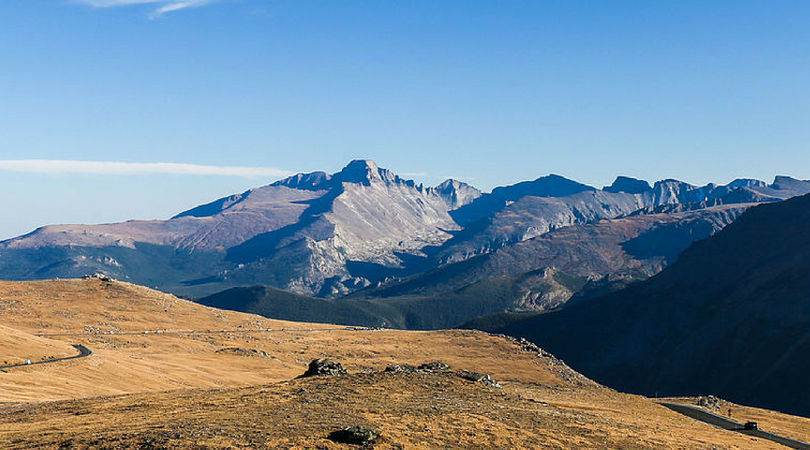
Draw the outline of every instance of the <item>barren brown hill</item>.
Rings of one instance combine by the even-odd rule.
[[[419,332],[363,329],[276,321],[246,314],[216,310],[128,283],[92,279],[33,282],[0,282],[0,320],[5,325],[0,336],[0,359],[61,357],[76,354],[69,344],[83,344],[95,352],[85,358],[0,371],[0,415],[0,449],[44,448],[194,448],[349,448],[325,439],[330,432],[352,425],[368,425],[380,433],[377,449],[410,448],[656,448],[779,449],[777,444],[722,430],[685,418],[643,397],[619,393],[587,380],[544,351],[506,338],[473,331]],[[313,358],[332,357],[348,368],[349,375],[297,379]],[[388,364],[417,364],[441,359],[454,370],[446,373],[383,373]],[[502,385],[502,389],[457,377],[456,371],[465,369],[489,374]],[[770,413],[772,427],[810,425],[808,420]]]
[[[384,369],[388,364],[417,364],[438,359],[454,366],[490,373],[500,378],[555,385],[569,384],[558,373],[559,367],[539,365],[532,355],[515,352],[513,344],[503,339],[466,331],[416,332],[353,329],[341,326],[278,321],[247,314],[218,310],[128,283],[93,280],[61,280],[33,282],[0,282],[0,322],[26,336],[40,335],[42,342],[54,342],[64,350],[58,356],[74,355],[76,351],[68,344],[83,344],[95,353],[90,357],[66,362],[11,370],[0,377],[0,402],[62,399],[186,388],[211,388],[245,386],[288,380],[300,375],[312,359],[326,357],[338,359],[350,370]],[[0,360],[26,358],[20,348],[2,346]],[[39,347],[33,347],[29,359],[51,355]]]

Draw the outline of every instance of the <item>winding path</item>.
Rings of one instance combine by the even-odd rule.
[[[788,447],[800,450],[810,450],[810,444],[797,440],[756,429],[753,430],[745,429],[743,424],[739,423],[720,415],[712,413],[696,406],[683,404],[659,402],[659,404],[681,414],[725,430],[734,431],[747,435],[764,439],[767,439]]]
[[[0,370],[10,369],[15,368],[24,367],[28,367],[36,365],[55,363],[70,360],[82,358],[89,356],[93,354],[92,350],[91,350],[83,345],[75,344],[73,347],[79,351],[78,355],[67,357],[41,361],[33,362],[26,364],[26,363],[2,366],[0,366]]]

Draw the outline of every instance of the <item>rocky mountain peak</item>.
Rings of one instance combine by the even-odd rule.
[[[481,191],[474,187],[466,183],[457,180],[449,179],[432,189],[444,199],[452,209],[458,208],[472,202],[474,200],[482,195]]]
[[[607,192],[616,193],[625,192],[623,193],[640,194],[652,190],[652,188],[648,182],[643,180],[638,179],[625,176],[618,176],[612,185],[605,187],[603,190]]]
[[[767,187],[767,183],[759,180],[753,179],[740,178],[734,180],[728,184],[728,187],[733,188],[738,188],[742,187],[747,188],[759,187],[759,188],[763,187]]]
[[[788,189],[795,186],[803,186],[806,182],[799,180],[789,176],[779,175],[775,177],[772,187],[776,189]]]
[[[334,175],[334,178],[342,182],[355,183],[359,183],[369,185],[375,181],[381,181],[390,179],[394,177],[388,169],[380,169],[374,161],[363,159],[358,159],[352,161],[339,172]]]
[[[577,182],[556,174],[552,174],[530,181],[522,182],[512,185],[493,189],[491,195],[495,197],[501,197],[510,201],[515,201],[525,196],[548,197],[562,197],[588,191],[595,191],[596,189],[590,186]]]
[[[413,187],[417,187],[415,183],[401,178],[390,171],[379,167],[374,161],[365,159],[358,159],[350,162],[340,171],[331,175],[321,171],[308,173],[300,173],[274,183],[270,186],[283,186],[295,189],[308,190],[316,190],[329,189],[341,183],[354,183],[368,186],[375,182],[383,182],[387,184],[406,183]]]

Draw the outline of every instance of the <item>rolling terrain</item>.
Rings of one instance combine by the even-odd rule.
[[[717,448],[779,449],[784,447],[693,421],[656,404],[654,400],[605,388],[578,374],[551,355],[530,344],[473,331],[444,331],[424,332],[364,329],[269,320],[258,316],[217,310],[125,282],[90,279],[28,282],[0,282],[0,316],[3,339],[17,339],[18,348],[2,346],[0,359],[58,355],[72,344],[83,344],[95,351],[90,357],[45,365],[23,367],[0,372],[0,447],[11,449],[165,448],[174,449],[229,448],[352,448],[326,439],[332,432],[356,425],[368,426],[380,434],[373,448],[603,448],[654,449]],[[768,425],[801,436],[810,428],[810,420],[754,409],[739,413],[768,417]],[[346,375],[298,378],[312,359],[330,357],[349,369]],[[389,364],[420,364],[440,359],[451,368],[407,372],[385,372]],[[458,377],[457,372],[463,369],[490,374],[502,388]]]
[[[736,221],[712,237],[695,243],[672,265],[654,277],[612,294],[557,311],[491,327],[498,331],[531,339],[563,358],[579,370],[599,381],[618,389],[647,394],[672,395],[711,393],[739,403],[753,404],[804,415],[810,414],[810,394],[805,383],[810,361],[810,277],[810,195],[751,208]]]

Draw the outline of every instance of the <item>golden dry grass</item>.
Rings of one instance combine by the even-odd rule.
[[[572,389],[509,383],[502,390],[463,380],[452,374],[389,374],[380,372],[293,380],[262,386],[213,391],[187,390],[4,407],[0,407],[0,444],[6,449],[47,448],[254,448],[334,449],[347,448],[324,439],[329,432],[359,423],[377,429],[383,437],[375,449],[493,448],[614,449],[777,449],[782,447],[767,441],[757,441],[740,434],[716,429],[680,416],[641,397],[627,396],[602,388]]]
[[[692,421],[645,398],[615,392],[585,379],[550,357],[539,356],[504,338],[471,331],[412,332],[389,330],[355,330],[344,327],[274,321],[251,315],[215,310],[131,284],[93,280],[63,280],[25,283],[0,282],[0,343],[14,343],[13,347],[0,346],[0,358],[24,358],[28,352],[44,357],[59,350],[75,354],[69,344],[84,344],[96,352],[88,358],[9,370],[0,377],[0,414],[0,448],[346,448],[324,439],[328,432],[359,422],[380,429],[383,439],[375,448],[539,448],[774,449],[783,447]],[[505,386],[502,391],[450,375],[379,373],[388,364],[418,364],[433,360],[442,360],[455,368],[488,373]],[[337,359],[352,373],[347,376],[295,380],[310,360],[321,357]],[[773,425],[798,426],[802,419],[773,415]]]
[[[468,367],[491,373],[501,378],[555,385],[568,382],[557,377],[560,368],[547,368],[531,355],[517,351],[512,343],[485,334],[467,331],[421,332],[389,331],[359,331],[331,325],[307,324],[270,320],[257,316],[213,309],[138,286],[119,282],[107,283],[96,280],[62,280],[24,283],[0,282],[0,301],[12,305],[0,313],[2,323],[23,333],[44,335],[70,348],[68,355],[77,353],[67,344],[84,344],[95,352],[90,358],[12,370],[0,377],[0,402],[68,399],[92,396],[187,388],[210,388],[246,386],[292,379],[304,371],[309,361],[321,357],[335,357],[351,370],[380,369],[391,363],[417,364],[437,358],[458,367]],[[221,350],[235,348],[267,352],[268,357],[249,357]]]

